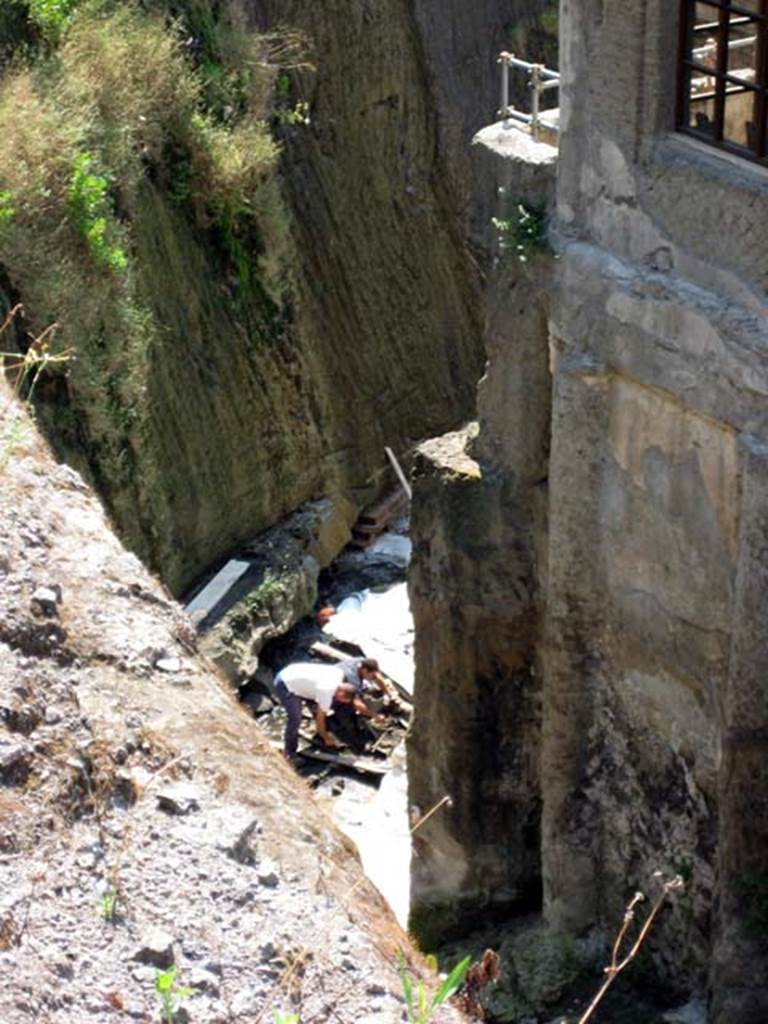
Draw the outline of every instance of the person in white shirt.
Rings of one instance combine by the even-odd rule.
[[[310,700],[316,703],[315,722],[318,735],[326,747],[336,746],[336,740],[328,733],[327,718],[335,702],[342,706],[355,704],[357,693],[355,686],[344,682],[344,673],[336,666],[311,663],[295,663],[282,668],[275,680],[276,689],[281,702],[286,709],[287,719],[284,737],[284,755],[291,760],[297,752],[302,705],[302,700]]]

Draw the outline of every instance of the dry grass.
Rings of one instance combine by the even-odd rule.
[[[86,150],[97,152],[113,176],[120,191],[121,213],[133,211],[132,199],[147,164],[159,169],[163,165],[165,148],[169,139],[183,137],[200,103],[201,85],[183,54],[175,34],[169,31],[161,17],[144,14],[130,4],[117,8],[109,18],[83,18],[75,20],[62,48],[56,100],[65,119],[81,119],[80,144]]]
[[[275,70],[269,58],[277,44],[245,30],[240,0],[224,4],[215,23],[210,5],[195,0],[157,1],[151,10],[135,1],[112,5],[83,4],[75,10],[53,55],[9,68],[0,83],[0,259],[24,305],[32,338],[55,320],[58,326],[52,354],[71,349],[79,357],[72,366],[53,368],[56,430],[65,447],[88,450],[111,489],[107,499],[119,519],[123,501],[135,503],[133,483],[138,476],[147,495],[162,492],[151,439],[150,380],[157,347],[177,344],[183,359],[184,336],[170,336],[167,318],[161,322],[152,291],[157,282],[167,314],[168,296],[178,297],[180,326],[184,324],[183,297],[163,254],[179,246],[174,239],[138,260],[140,225],[161,204],[172,214],[162,222],[173,232],[175,214],[187,222],[186,230],[218,250],[226,281],[248,289],[248,301],[262,303],[265,291],[279,299],[288,282],[288,225],[274,174],[279,153],[262,118],[271,96]],[[74,192],[78,165],[91,175],[99,206],[88,213],[87,196],[76,202]],[[207,40],[202,51],[186,45],[192,32]],[[162,519],[163,507],[156,503],[152,517]],[[201,282],[190,282],[196,294]]]

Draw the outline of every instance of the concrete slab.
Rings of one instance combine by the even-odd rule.
[[[231,559],[222,568],[183,609],[189,614],[202,611],[207,614],[221,599],[227,592],[244,574],[251,567],[251,562],[238,559]]]

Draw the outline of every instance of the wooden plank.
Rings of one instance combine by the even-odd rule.
[[[359,525],[385,525],[408,505],[407,495],[399,488],[371,505],[362,512],[358,520]]]
[[[298,751],[301,756],[333,764],[354,770],[358,772],[380,776],[384,775],[391,769],[391,765],[388,761],[371,759],[343,753],[335,754],[326,750],[322,750],[309,746]]]
[[[316,640],[309,648],[310,653],[323,657],[333,661],[340,661],[354,656],[340,650],[328,644]]]

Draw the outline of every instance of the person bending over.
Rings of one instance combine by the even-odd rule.
[[[335,709],[349,708],[352,713],[356,712],[366,717],[375,717],[358,698],[355,686],[344,682],[344,675],[338,666],[330,666],[311,663],[295,663],[282,668],[275,680],[276,691],[286,711],[287,717],[284,738],[284,755],[291,760],[297,752],[303,700],[312,701],[316,704],[315,725],[319,738],[326,747],[336,747],[336,740],[330,735],[327,718]]]

